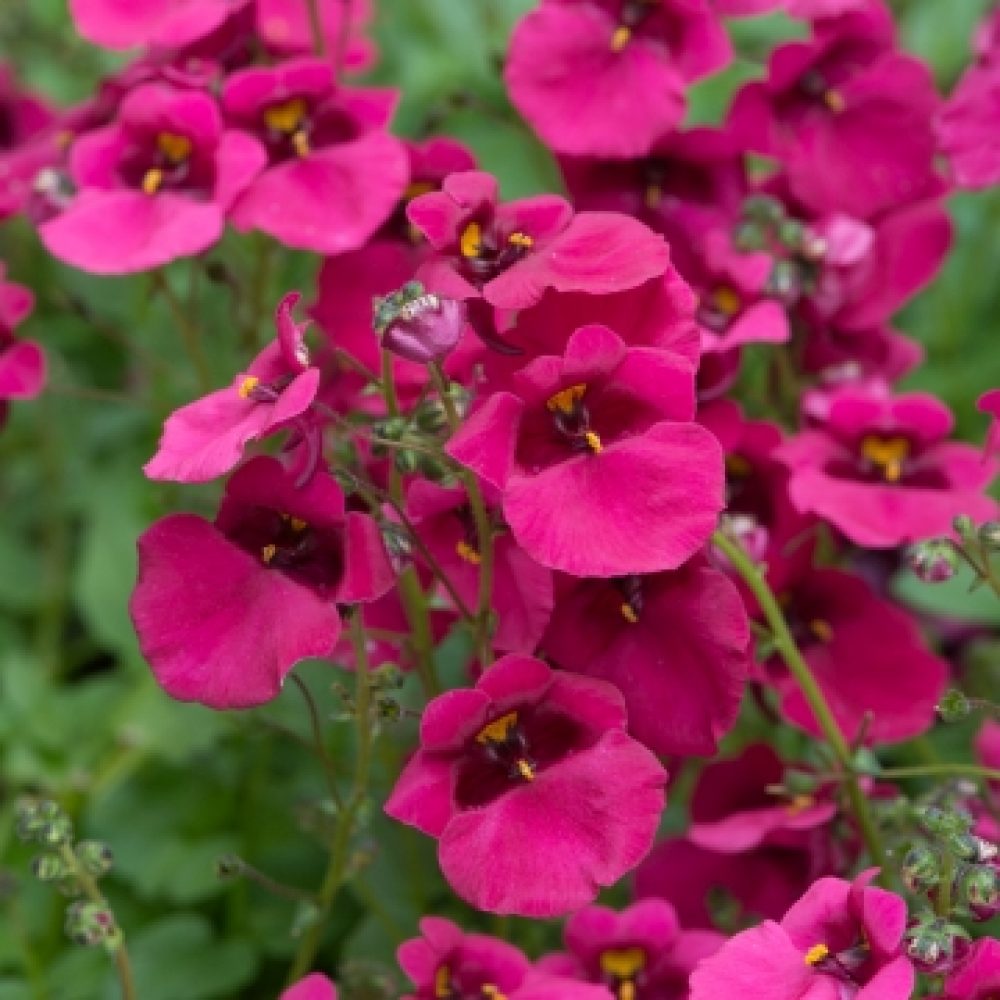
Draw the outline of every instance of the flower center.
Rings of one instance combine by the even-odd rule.
[[[295,97],[268,107],[264,112],[264,121],[269,130],[285,138],[290,142],[295,153],[300,157],[306,157],[310,152],[308,125],[308,106],[304,98]]]
[[[304,520],[285,513],[280,514],[281,524],[278,534],[274,540],[262,546],[260,550],[261,559],[267,565],[293,565],[301,555],[311,550],[310,538],[305,537],[309,524]]]
[[[625,49],[633,37],[633,33],[652,12],[660,0],[625,0],[622,7],[618,25],[613,32],[610,41],[610,48],[613,53],[620,53]]]
[[[825,943],[817,943],[808,949],[804,957],[804,961],[806,965],[815,967],[824,962],[830,955],[830,949]]]
[[[491,759],[506,766],[510,779],[519,778],[529,783],[535,780],[535,763],[526,753],[526,742],[518,724],[518,712],[511,711],[482,727],[475,737],[477,743],[484,747]]]
[[[589,420],[589,413],[583,402],[587,389],[587,384],[576,384],[557,392],[546,400],[546,407],[553,416],[557,430],[583,448],[588,449],[594,454],[599,454],[603,449],[602,442],[598,434],[591,430]]]
[[[149,168],[142,174],[141,189],[146,195],[154,195],[160,190],[168,174],[180,168],[184,168],[192,153],[193,147],[191,140],[187,137],[176,133],[165,132],[158,134],[156,141],[156,157],[157,165]]]
[[[903,473],[905,460],[910,456],[910,442],[902,436],[884,437],[877,435],[868,435],[863,438],[860,448],[862,458],[872,466],[876,468],[887,482],[894,483],[899,481]]]
[[[616,586],[623,599],[619,607],[620,616],[629,624],[637,624],[643,609],[642,579],[638,576],[628,576],[615,581]]]
[[[601,971],[610,982],[618,1000],[636,1000],[636,978],[646,965],[646,955],[642,948],[634,946],[633,947],[605,950],[600,956]]]
[[[472,281],[480,284],[491,280],[521,259],[535,246],[535,240],[531,235],[519,230],[504,235],[495,231],[493,227],[474,220],[466,223],[459,236],[458,247],[464,270]]]

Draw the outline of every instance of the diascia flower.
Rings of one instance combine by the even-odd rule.
[[[317,472],[305,487],[297,487],[290,473],[273,457],[259,457],[242,466],[231,478],[214,524],[192,514],[173,514],[157,522],[139,538],[139,577],[129,607],[142,651],[161,686],[176,700],[195,701],[216,709],[244,708],[268,702],[278,694],[285,676],[300,659],[331,654],[342,629],[337,605],[374,600],[390,588],[395,578],[376,523],[365,514],[346,511],[343,494],[331,475]]]
[[[630,348],[610,329],[597,325],[579,328],[570,338],[562,357],[538,357],[513,377],[510,390],[488,395],[446,446],[449,453],[503,493],[503,513],[518,543],[539,563],[574,575],[612,577],[672,570],[687,560],[708,540],[724,501],[722,452],[712,435],[693,422],[693,390],[691,369],[673,354],[648,348]]]
[[[103,274],[123,274],[155,268],[178,258],[199,253],[214,244],[222,234],[226,210],[266,162],[255,142],[238,132],[224,129],[216,101],[206,93],[153,83],[137,86],[124,97],[115,123],[79,136],[70,149],[69,170],[79,190],[64,211],[41,225],[38,232],[50,253],[80,270]]]
[[[569,912],[592,901],[601,886],[611,885],[638,863],[650,847],[664,804],[665,772],[651,752],[625,734],[626,712],[620,692],[607,683],[553,671],[536,659],[508,655],[486,670],[473,689],[451,690],[428,704],[421,721],[421,746],[402,773],[386,805],[386,813],[439,839],[438,856],[444,875],[458,895],[481,910],[541,917]]]
[[[678,570],[646,576],[631,576],[608,580],[566,580],[541,647],[557,666],[612,682],[623,692],[628,710],[630,733],[659,755],[714,754],[719,741],[736,720],[750,666],[748,648],[750,636],[744,606],[738,591],[722,573],[693,561]]]
[[[318,973],[312,973],[290,987],[281,994],[280,1000],[337,1000],[338,994],[336,986],[325,975]]]
[[[311,366],[303,335],[308,324],[296,324],[291,311],[301,296],[293,291],[287,294],[278,305],[275,317],[278,337],[255,358],[245,373],[238,375],[231,386],[219,390],[178,409],[167,419],[157,453],[143,468],[148,477],[189,483],[209,481],[228,472],[237,465],[247,444],[285,429],[305,414],[315,399],[320,380],[319,369]]]
[[[29,288],[5,280],[5,264],[0,260],[0,422],[3,418],[7,400],[34,398],[41,391],[46,375],[46,359],[41,347],[33,340],[15,339],[14,330],[31,312],[35,300]]]
[[[987,456],[1000,456],[1000,389],[994,389],[980,396],[976,407],[982,412],[989,414],[992,418],[985,442],[984,447]]]
[[[573,976],[579,980],[606,984],[617,1000],[686,1000],[689,975],[701,960],[716,952],[726,939],[721,934],[704,930],[682,931],[672,906],[664,900],[650,898],[636,903],[619,913],[601,906],[589,906],[573,915],[566,925],[564,936],[567,953],[545,956],[540,963],[541,968]]]
[[[986,188],[1000,182],[1000,144],[997,139],[997,126],[1000,119],[1000,62],[994,57],[968,70],[942,111],[938,123],[938,129],[944,151],[949,157],[957,186],[968,189]]]
[[[745,996],[760,1000],[903,1000],[910,998],[915,982],[914,968],[900,950],[907,919],[906,903],[900,897],[870,885],[874,873],[866,872],[852,883],[831,877],[817,881],[778,923],[771,920],[731,938],[716,954],[705,961],[692,974],[690,1000],[717,1000],[724,996]]]
[[[732,55],[727,35],[706,0],[546,0],[520,20],[512,36],[505,77],[514,105],[550,147],[564,154],[625,158],[645,154],[660,135],[679,124],[685,109],[685,85],[727,65]]]
[[[227,118],[253,136],[253,143],[268,165],[234,206],[230,218],[239,230],[259,229],[288,246],[335,254],[360,247],[389,216],[407,186],[409,161],[404,144],[385,131],[397,99],[394,91],[337,87],[331,64],[315,58],[295,58],[271,67],[254,67],[234,73],[223,86],[222,103]]]
[[[975,447],[946,441],[954,422],[948,408],[933,396],[917,393],[892,396],[885,392],[848,386],[830,393],[820,425],[802,432],[779,448],[778,456],[790,469],[789,495],[799,510],[814,512],[830,522],[854,543],[874,548],[887,548],[949,532],[953,518],[964,513],[979,521],[990,518],[996,510],[996,504],[982,492],[995,475],[995,462],[984,462]]]
[[[123,50],[143,46],[162,48],[177,48],[200,39],[218,27],[233,12],[248,5],[251,0],[129,0],[125,4],[119,0],[70,0],[70,12],[80,34],[90,42],[110,49]]]
[[[990,938],[983,938],[973,944],[968,954],[954,971],[949,974],[940,1000],[991,1000],[1000,990],[1000,941]]]

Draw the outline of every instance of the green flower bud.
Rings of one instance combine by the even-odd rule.
[[[974,540],[976,535],[976,529],[975,524],[971,517],[964,515],[960,515],[952,521],[954,531],[955,531],[964,543],[968,543]]]
[[[54,882],[64,878],[68,873],[68,868],[60,856],[52,854],[43,854],[34,859],[31,866],[33,874],[42,882]]]
[[[215,864],[215,872],[218,879],[225,881],[230,881],[241,877],[244,871],[244,862],[240,857],[234,854],[227,854],[218,858]]]
[[[949,580],[957,573],[960,563],[960,557],[951,542],[946,539],[933,539],[910,546],[905,550],[904,558],[908,567],[918,579],[926,583],[937,583]]]
[[[906,854],[902,866],[902,877],[907,887],[914,893],[925,893],[936,887],[940,881],[941,859],[939,853],[922,843],[914,847]]]
[[[995,869],[986,865],[973,865],[963,872],[958,881],[959,891],[963,900],[972,908],[992,908],[1000,898],[1000,877]]]
[[[86,873],[95,878],[99,878],[106,874],[112,867],[114,861],[112,852],[109,846],[100,841],[80,841],[76,846],[75,850],[77,858]]]
[[[85,947],[114,946],[120,943],[121,937],[112,912],[107,906],[89,901],[79,901],[70,905],[66,912],[65,931],[73,942]]]
[[[971,706],[967,697],[960,690],[952,688],[946,692],[937,706],[937,711],[942,720],[947,723],[959,722],[968,717],[971,712]]]
[[[978,538],[983,548],[989,551],[1000,551],[1000,522],[996,521],[988,521],[979,526],[978,532]]]
[[[946,809],[936,806],[924,806],[916,810],[916,817],[927,832],[935,836],[945,838],[952,837],[967,833],[972,824],[971,817],[954,809]]]
[[[948,963],[954,953],[955,942],[954,927],[944,920],[930,920],[919,923],[908,931],[906,950],[908,955],[922,971],[931,971]]]

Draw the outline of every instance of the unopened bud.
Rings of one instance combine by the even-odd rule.
[[[771,196],[758,194],[747,198],[743,204],[743,215],[748,218],[771,224],[780,222],[785,216],[785,210],[783,204],[777,199]]]
[[[29,841],[33,840],[48,846],[54,847],[71,842],[73,834],[73,825],[69,817],[57,803],[49,800],[37,801],[26,800],[18,805],[17,832],[21,840]]]
[[[907,887],[914,893],[925,893],[937,886],[940,881],[940,870],[941,860],[938,853],[925,845],[917,845],[906,854],[902,866],[902,877]]]
[[[936,806],[926,806],[916,811],[917,817],[922,826],[931,834],[940,837],[953,837],[967,832],[971,826],[972,822],[971,818],[966,814],[953,809],[946,809]]]
[[[969,833],[962,833],[948,837],[946,843],[947,849],[962,861],[970,862],[978,860],[980,851],[979,838]]]
[[[1000,900],[1000,877],[993,867],[986,865],[972,865],[960,877],[958,882],[960,894],[972,909],[977,911],[992,910]]]
[[[988,521],[980,525],[977,533],[980,543],[985,549],[993,551],[1000,551],[1000,522],[994,521]]]
[[[926,583],[937,583],[946,581],[954,577],[958,570],[960,562],[960,557],[951,542],[946,539],[933,539],[910,546],[906,549],[904,557],[907,565],[917,578]]]
[[[751,514],[735,513],[725,513],[720,520],[720,528],[730,538],[739,544],[751,559],[756,563],[762,562],[767,554],[769,542],[769,533],[767,528],[762,525]],[[729,568],[728,560],[720,550],[714,550],[715,557],[725,568]]]
[[[908,930],[906,950],[908,955],[921,971],[929,973],[946,969],[951,963],[955,950],[956,932],[961,933],[961,929],[944,920],[935,919],[920,923]]]
[[[108,872],[113,866],[113,855],[108,845],[98,841],[81,841],[76,846],[75,850],[78,861],[85,871],[94,878],[99,878]]]
[[[36,878],[43,882],[52,882],[61,880],[69,873],[63,860],[58,855],[44,854],[35,858],[32,863],[32,871]]]
[[[942,720],[947,723],[959,722],[968,717],[971,711],[971,706],[967,697],[959,689],[949,689],[942,697],[937,706],[937,711]]]
[[[419,282],[409,282],[398,291],[374,302],[374,325],[386,349],[410,361],[425,363],[442,359],[457,345],[466,323],[465,307],[461,302],[427,293]]]
[[[240,857],[234,854],[227,854],[218,858],[215,865],[215,872],[217,877],[221,880],[227,881],[240,878],[244,871],[244,862]]]
[[[972,518],[967,515],[959,515],[952,522],[953,528],[957,535],[961,538],[963,542],[969,543],[976,537],[976,527]]]
[[[112,912],[107,906],[89,901],[78,901],[67,908],[65,926],[66,934],[77,944],[87,947],[95,947],[101,945],[113,947],[122,939]]]

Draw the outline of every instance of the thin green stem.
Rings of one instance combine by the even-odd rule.
[[[426,598],[413,564],[405,567],[399,575],[397,583],[400,596],[411,632],[412,644],[416,658],[417,670],[425,695],[430,699],[441,693],[441,687],[436,672],[433,656],[433,635],[427,610]]]
[[[331,798],[339,810],[343,805],[337,782],[335,767],[324,740],[319,712],[312,694],[308,687],[303,680],[293,673],[290,678],[300,692],[307,707],[315,752],[322,766]]]
[[[165,273],[159,270],[152,272],[154,286],[167,304],[179,333],[201,389],[206,392],[212,388],[212,380],[206,356],[202,348],[199,329],[188,314],[184,305],[173,289]]]
[[[976,778],[1000,782],[1000,770],[972,764],[954,763],[944,763],[937,765],[926,765],[883,768],[871,773],[871,777],[882,778],[911,778],[945,776],[950,777],[965,777]]]
[[[946,918],[950,915],[953,903],[952,898],[957,866],[957,859],[951,851],[946,848],[942,850],[941,876],[934,902],[935,913],[942,918]]]
[[[311,895],[304,891],[277,881],[240,858],[240,872],[244,877],[253,882],[269,893],[293,901],[316,905],[316,899]]]
[[[107,907],[107,902],[94,879],[81,865],[71,845],[64,843],[59,846],[60,856],[86,896],[91,902],[100,907]],[[138,1000],[126,945],[122,936],[113,953],[123,1000]]]
[[[721,530],[716,530],[712,539],[714,545],[723,553],[754,595],[771,629],[773,643],[802,692],[824,737],[831,747],[843,773],[846,793],[863,841],[874,864],[887,874],[886,855],[864,794],[859,783],[851,751],[809,666],[800,652],[779,604],[761,570],[738,543]]]
[[[310,969],[319,947],[335,897],[344,880],[350,859],[350,844],[358,814],[365,802],[371,765],[373,738],[367,638],[360,612],[356,608],[350,615],[350,627],[355,663],[356,690],[355,697],[355,711],[357,723],[357,750],[352,792],[343,809],[339,812],[331,843],[328,866],[318,893],[314,920],[304,934],[289,971],[288,982],[293,984]]]
[[[475,624],[476,644],[481,664],[485,668],[491,665],[493,658],[491,634],[492,601],[494,561],[493,527],[476,474],[471,470],[460,467],[457,471],[466,491],[476,531],[479,577],[478,599]],[[461,418],[450,395],[448,379],[440,365],[435,362],[430,367],[433,382],[442,402],[451,432],[455,433],[461,425]]]

